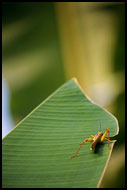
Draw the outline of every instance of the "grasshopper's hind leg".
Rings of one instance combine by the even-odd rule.
[[[88,142],[86,141],[91,142],[94,140],[91,138],[87,138],[89,139],[86,139],[81,143],[79,148],[76,152],[71,158],[70,156],[71,159],[75,157],[78,153],[80,150],[83,144],[84,146],[85,142]]]
[[[103,140],[108,140],[108,147],[110,150],[110,144],[109,146],[110,141],[109,130],[108,127],[105,132],[101,138],[101,142],[105,141]],[[107,132],[108,134],[108,138],[106,138]]]

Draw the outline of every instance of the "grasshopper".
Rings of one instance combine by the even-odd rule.
[[[71,159],[75,157],[78,153],[83,145],[87,142],[93,142],[90,148],[91,151],[94,149],[98,142],[99,143],[100,143],[106,140],[108,141],[108,148],[110,149],[109,145],[110,141],[109,133],[109,129],[107,128],[104,134],[102,132],[98,132],[95,136],[91,135],[90,136],[90,137],[86,139],[81,143],[79,148],[76,152],[71,158],[70,156]],[[106,138],[107,132],[108,134],[108,138]]]

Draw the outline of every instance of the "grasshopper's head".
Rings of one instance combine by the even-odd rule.
[[[103,133],[102,132],[98,132],[97,135],[101,137],[102,135],[103,137]]]

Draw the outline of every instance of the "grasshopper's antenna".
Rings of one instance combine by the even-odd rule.
[[[99,119],[100,129],[100,133],[101,131],[101,124]]]

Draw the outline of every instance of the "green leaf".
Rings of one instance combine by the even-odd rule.
[[[115,141],[111,141],[110,144],[111,149],[109,151],[107,141],[99,145],[92,151],[90,151],[91,142],[87,142],[80,150],[76,157],[70,159],[79,147],[79,144],[83,142],[85,138],[87,138],[91,135],[95,135],[100,129],[99,121],[101,124],[101,131],[104,133],[107,127],[110,131],[110,136],[114,136],[118,134],[118,124],[116,118],[108,112],[88,99],[80,88],[75,79],[72,79],[57,90],[34,110],[11,131],[3,140],[2,151],[2,170],[3,187],[16,188],[59,188],[63,187],[67,188],[78,187],[97,187],[100,183],[111,154],[112,148]]]

